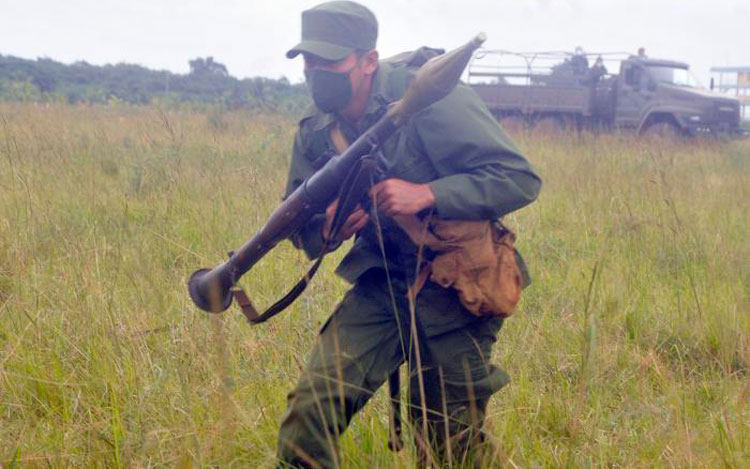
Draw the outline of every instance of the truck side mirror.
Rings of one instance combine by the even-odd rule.
[[[714,80],[713,76],[710,80],[710,90],[713,91],[714,89]]]

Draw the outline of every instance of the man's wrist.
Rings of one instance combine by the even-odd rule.
[[[435,207],[435,196],[433,191],[429,183],[425,183],[420,185],[421,197],[420,209],[419,211]]]

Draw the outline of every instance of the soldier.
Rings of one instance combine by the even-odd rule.
[[[589,63],[584,51],[581,46],[576,46],[574,55],[570,59],[570,64],[572,67],[574,74],[579,75],[585,75],[589,67]]]
[[[600,80],[602,76],[606,75],[609,72],[603,62],[603,58],[600,54],[596,59],[594,64],[589,70],[589,76],[588,80],[590,85],[596,85]]]
[[[338,467],[337,440],[355,414],[404,360],[410,364],[409,400],[411,417],[421,465],[465,461],[481,438],[480,430],[490,396],[510,381],[506,373],[490,363],[491,350],[503,319],[472,316],[460,302],[455,291],[428,281],[411,306],[405,293],[417,270],[418,249],[390,217],[431,211],[447,219],[494,219],[531,203],[537,196],[542,182],[472,90],[461,84],[445,98],[416,115],[383,146],[384,179],[370,190],[375,203],[369,212],[360,207],[348,219],[335,242],[341,242],[357,234],[353,245],[336,272],[353,284],[322,329],[295,389],[288,396],[288,407],[279,430],[278,455],[282,467]],[[287,53],[287,58],[303,55],[305,76],[315,104],[301,120],[295,137],[287,190],[287,195],[324,164],[344,140],[352,142],[384,113],[388,105],[402,96],[415,69],[407,63],[394,64],[380,61],[376,46],[378,26],[374,14],[364,6],[350,1],[331,1],[302,12],[302,41]],[[291,237],[294,244],[312,257],[319,254],[329,232],[335,203]]]

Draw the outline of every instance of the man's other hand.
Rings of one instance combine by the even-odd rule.
[[[391,217],[398,215],[412,215],[416,214],[424,209],[434,206],[435,202],[434,194],[428,184],[416,184],[401,179],[391,178],[382,181],[375,185],[371,190],[371,194],[375,200],[378,210]]]
[[[348,239],[361,229],[365,227],[369,220],[369,216],[361,206],[357,205],[354,210],[349,216],[336,236],[332,241],[337,242],[342,242]],[[338,205],[338,199],[337,199],[329,205],[326,210],[326,217],[322,232],[324,240],[329,240],[331,230],[334,216]]]

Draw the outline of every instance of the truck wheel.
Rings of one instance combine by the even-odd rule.
[[[566,122],[561,118],[553,116],[548,116],[540,119],[534,124],[534,132],[539,134],[551,136],[559,136],[566,132]]]
[[[647,140],[660,141],[678,141],[682,135],[681,130],[674,124],[668,121],[661,121],[650,125],[642,132],[641,136]]]
[[[502,128],[507,132],[511,134],[518,135],[526,130],[526,124],[525,120],[521,117],[517,116],[506,116],[500,118],[499,122]]]

